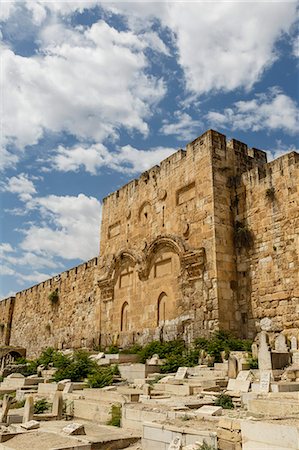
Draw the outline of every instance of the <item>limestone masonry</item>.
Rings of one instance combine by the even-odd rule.
[[[207,336],[216,329],[229,329],[241,337],[253,337],[262,329],[267,330],[272,339],[281,331],[287,336],[298,335],[299,321],[298,253],[299,249],[299,200],[298,153],[291,152],[267,164],[266,153],[234,140],[227,142],[225,135],[210,130],[162,162],[104,199],[100,256],[0,302],[0,334],[2,345],[26,346],[28,357],[36,355],[45,347],[68,348],[103,346],[114,344],[122,346],[158,339],[184,338],[189,343],[197,336]]]

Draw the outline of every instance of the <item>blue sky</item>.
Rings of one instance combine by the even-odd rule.
[[[295,2],[210,2],[161,2],[38,1],[7,2],[3,0],[0,9],[1,31],[1,137],[0,158],[1,178],[0,257],[0,296],[5,297],[33,285],[98,254],[101,210],[101,199],[201,134],[211,128],[268,152],[270,159],[298,148],[298,62],[299,50]]]

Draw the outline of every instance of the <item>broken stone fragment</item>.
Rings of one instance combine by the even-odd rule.
[[[85,429],[83,424],[76,423],[72,423],[64,427],[62,431],[66,434],[69,435],[85,435]]]
[[[30,420],[30,421],[20,424],[21,427],[27,430],[29,430],[36,429],[40,427],[40,423],[38,421],[34,420]]]

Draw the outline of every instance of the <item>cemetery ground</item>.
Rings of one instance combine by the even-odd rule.
[[[299,450],[299,353],[296,335],[289,340],[282,334],[277,335],[273,342],[269,342],[267,332],[263,329],[254,342],[237,339],[226,332],[217,332],[210,340],[198,339],[188,349],[183,341],[153,342],[143,347],[136,346],[126,349],[111,347],[102,351],[46,349],[37,360],[28,361],[24,358],[15,359],[7,356],[1,362],[2,381],[0,387],[1,402],[0,449],[26,449],[39,450],[78,449],[185,450]],[[12,355],[14,349],[8,349]]]

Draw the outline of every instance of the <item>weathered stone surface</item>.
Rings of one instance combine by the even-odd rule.
[[[24,408],[23,421],[21,422],[26,423],[27,423],[33,420],[34,410],[34,400],[32,395],[29,395],[26,399]]]
[[[199,415],[217,416],[222,415],[222,407],[205,405],[200,408],[196,410],[196,414]]]
[[[262,370],[272,370],[271,353],[270,348],[268,342],[268,336],[266,332],[262,331],[260,334],[260,338],[258,354],[258,361],[259,369]]]
[[[6,394],[5,394],[3,398],[2,404],[2,408],[0,418],[0,422],[5,423],[6,423],[7,419],[8,412],[12,401],[12,397]]]
[[[58,420],[62,419],[63,407],[63,398],[62,393],[63,392],[57,391],[54,396],[52,408],[52,414],[57,417]]]
[[[31,430],[36,429],[40,427],[40,423],[38,421],[34,420],[30,420],[30,421],[22,423],[23,424],[20,424],[21,427],[27,430]]]

